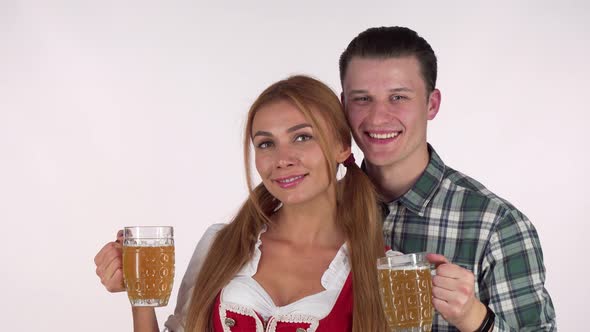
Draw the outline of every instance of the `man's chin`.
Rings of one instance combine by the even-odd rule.
[[[389,154],[365,154],[365,160],[368,165],[375,167],[386,167],[394,163],[395,159],[395,157],[394,159],[391,153]]]

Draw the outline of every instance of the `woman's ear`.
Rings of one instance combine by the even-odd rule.
[[[341,163],[345,161],[349,156],[351,153],[351,146],[348,145],[346,146],[339,144],[337,148],[335,151],[336,154],[335,159],[337,163]]]

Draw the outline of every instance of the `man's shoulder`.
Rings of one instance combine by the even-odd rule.
[[[445,170],[439,191],[439,194],[444,194],[446,200],[450,200],[448,196],[461,196],[459,200],[463,201],[463,206],[469,207],[474,209],[479,207],[481,209],[494,214],[498,217],[502,217],[511,214],[522,214],[512,203],[493,192],[480,182],[469,176],[445,164]]]

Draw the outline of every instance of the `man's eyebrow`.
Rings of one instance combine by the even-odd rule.
[[[401,87],[399,88],[389,89],[390,92],[413,92],[413,89],[406,87]]]
[[[396,88],[388,89],[388,92],[413,92],[413,89],[406,87],[398,87],[400,88]],[[350,90],[349,94],[367,94],[368,92],[368,90],[360,89]]]
[[[310,124],[306,123],[302,123],[294,126],[287,129],[287,133],[290,133],[298,130],[304,128],[309,127],[311,128],[312,126]],[[253,137],[259,136],[272,137],[273,135],[272,133],[265,131],[258,131],[251,137],[255,138]]]

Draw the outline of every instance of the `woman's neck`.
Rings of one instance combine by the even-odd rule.
[[[281,240],[289,242],[297,246],[305,247],[316,246],[341,246],[344,241],[344,236],[342,231],[338,226],[336,222],[336,205],[335,198],[332,200],[319,197],[305,204],[295,205],[283,205],[271,218],[274,222],[269,229],[269,235]]]

